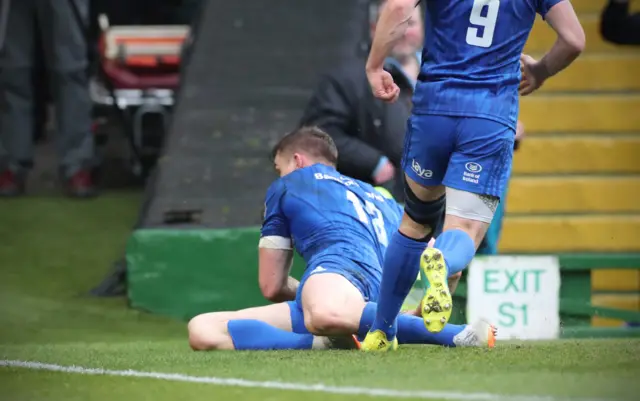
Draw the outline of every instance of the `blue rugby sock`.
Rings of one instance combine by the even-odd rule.
[[[311,350],[314,338],[313,334],[299,334],[290,332],[280,329],[258,320],[232,320],[228,322],[228,331],[233,341],[236,350]]]
[[[388,246],[385,256],[376,316],[371,329],[384,331],[388,338],[393,338],[396,334],[395,320],[405,299],[410,291],[417,278],[419,267],[420,256],[427,246],[425,242],[417,241],[405,236],[398,231],[394,233]]]
[[[373,302],[368,302],[363,310],[357,334],[357,336],[361,342],[369,331],[370,331],[376,316],[378,304]],[[397,327],[397,322],[398,321],[394,320],[393,324]]]
[[[400,315],[398,318],[398,324],[397,339],[400,344],[426,344],[439,345],[451,347],[455,347],[454,341],[454,337],[464,330],[467,325],[462,325],[446,324],[441,332],[435,333],[431,333],[426,329],[423,318],[409,315]]]
[[[465,325],[459,325],[447,324],[441,332],[437,333],[432,333],[427,330],[422,319],[418,317],[404,314],[397,317],[397,339],[400,344],[428,344],[455,347],[453,340],[455,336],[464,330]],[[370,302],[365,307],[362,315],[358,332],[358,337],[362,340],[370,329],[376,313],[377,304]]]
[[[441,251],[447,265],[448,273],[448,277],[465,269],[471,262],[475,254],[475,244],[472,238],[464,231],[457,229],[444,231],[435,241],[434,247]]]
[[[311,334],[306,327],[304,321],[304,317],[302,309],[300,305],[297,301],[290,301],[286,303],[289,305],[292,330],[294,333],[303,334]]]

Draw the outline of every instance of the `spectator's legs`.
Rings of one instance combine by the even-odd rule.
[[[32,166],[33,150],[33,122],[34,104],[32,80],[32,75],[34,44],[34,15],[35,0],[30,0],[11,1],[5,40],[0,56],[0,196],[12,196],[19,195],[23,189],[24,172]]]
[[[68,1],[50,0],[40,3],[38,19],[42,27],[47,63],[50,74],[51,89],[56,111],[56,144],[60,160],[61,171],[68,185],[69,195],[80,197],[93,196],[95,192],[91,177],[91,171],[94,161],[94,144],[91,129],[91,118],[92,104],[89,93],[88,60],[87,40],[83,28],[77,20]],[[74,0],[86,25],[88,18],[89,0]]]

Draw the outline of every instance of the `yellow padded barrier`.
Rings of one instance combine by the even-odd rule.
[[[595,316],[591,318],[591,325],[594,327],[620,327],[624,325],[624,322],[620,320]]]
[[[581,173],[640,173],[640,131],[637,136],[610,136],[606,135],[576,136],[569,135],[555,136],[533,135],[525,139],[519,150],[514,153],[513,170],[514,175],[521,174]]]
[[[605,213],[609,212],[618,213],[640,212],[640,177],[565,177],[531,178],[517,177],[511,180],[507,202],[507,213],[522,213],[533,214],[556,213],[577,213],[592,212]]]
[[[563,252],[629,252],[640,251],[640,215],[619,216],[611,215],[585,216],[533,216],[519,217],[507,215],[504,222],[500,245],[500,251],[505,253],[532,252],[548,253]]]
[[[597,306],[606,307],[636,311],[640,311],[640,294],[597,294],[592,296],[592,305]]]
[[[597,294],[592,296],[592,305],[597,306],[629,310],[640,311],[640,294]],[[622,320],[606,318],[595,316],[592,319],[592,326],[599,327],[618,327],[624,324]]]
[[[591,283],[592,291],[640,291],[640,268],[638,269],[595,269],[591,271]]]
[[[640,90],[640,78],[638,71],[640,71],[640,52],[636,54],[604,55],[586,55],[576,60],[569,68],[547,81],[540,90],[544,92],[581,91],[621,91]]]
[[[636,53],[640,51],[632,46],[620,46],[606,42],[602,37],[599,30],[600,16],[594,14],[586,16],[581,15],[580,20],[585,32],[586,40],[586,46],[585,53],[620,52],[625,52]],[[524,51],[527,53],[545,53],[551,48],[557,37],[555,32],[542,18],[537,18],[527,42]]]
[[[627,132],[640,131],[640,95],[599,95],[595,94],[573,95],[558,95],[539,94],[530,96],[521,99],[520,117],[530,132],[561,132],[565,131],[582,132]]]

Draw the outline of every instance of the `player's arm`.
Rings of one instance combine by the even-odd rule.
[[[272,241],[274,238],[262,237],[259,252],[259,283],[261,291],[264,297],[270,301],[275,302],[285,302],[295,299],[299,282],[295,279],[289,276],[293,258],[293,251],[284,249],[276,249],[264,246],[263,240]]]
[[[551,7],[544,17],[549,24],[556,32],[558,37],[552,48],[540,61],[540,67],[546,73],[547,77],[553,76],[567,67],[581,54],[585,47],[586,41],[584,31],[570,1],[564,0]]]
[[[531,74],[533,79],[528,88],[524,89],[521,94],[525,95],[530,93],[541,86],[545,80],[555,75],[567,67],[581,54],[585,47],[586,40],[584,31],[570,1],[566,0],[556,1],[558,0],[541,0],[543,12],[546,11],[543,15],[545,19],[557,34],[557,39],[550,51],[537,61],[526,55],[522,58],[525,70],[525,74]],[[547,11],[544,4],[553,4]]]
[[[406,30],[414,8],[417,6],[418,1],[414,0],[388,0],[382,8],[376,27],[372,45],[367,63],[366,70],[382,70],[386,59],[394,46],[402,37]]]
[[[293,256],[293,245],[289,229],[288,221],[281,208],[282,199],[285,193],[284,185],[279,179],[268,189],[265,205],[265,211],[259,246],[259,286],[264,297],[273,302],[282,302],[295,299],[298,284],[297,280],[289,277]]]

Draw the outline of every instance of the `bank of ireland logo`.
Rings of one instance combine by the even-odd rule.
[[[481,172],[483,168],[482,167],[480,164],[473,162],[469,162],[465,164],[465,169],[469,172],[475,174],[477,174]]]

